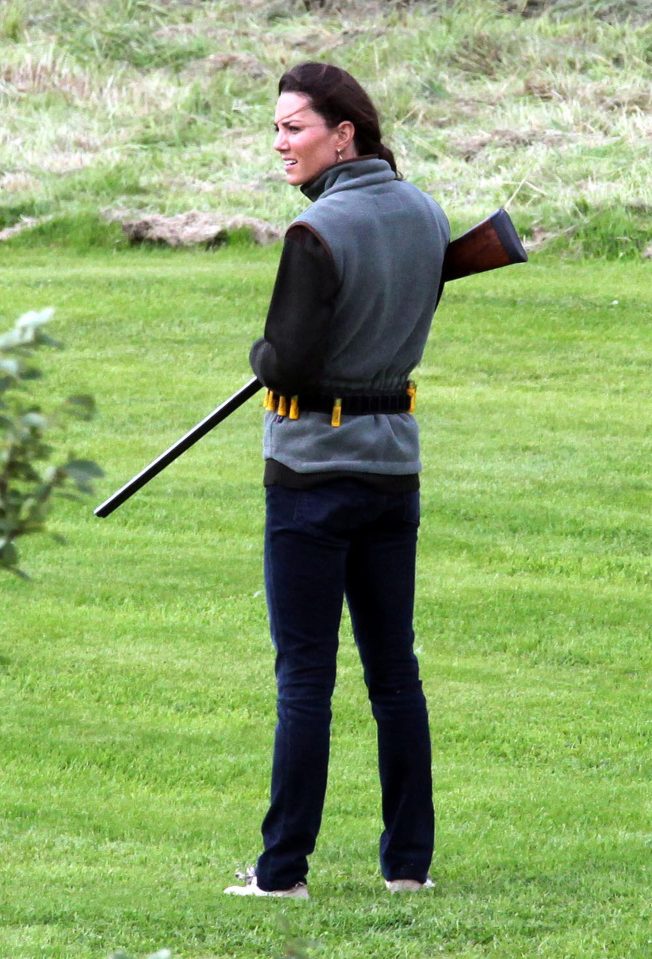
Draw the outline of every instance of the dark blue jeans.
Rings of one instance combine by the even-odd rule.
[[[384,829],[380,841],[381,870],[386,879],[409,878],[424,881],[432,858],[434,838],[430,740],[427,711],[413,647],[414,574],[419,511],[419,492],[386,494],[352,480],[336,480],[307,491],[268,486],[265,544],[265,575],[272,640],[276,649],[277,713],[270,806],[262,826],[264,850],[256,866],[259,887],[266,890],[288,888],[307,877],[309,854],[313,851],[320,826],[327,780],[332,694],[335,682],[338,635],[344,596],[347,601],[377,729]]]

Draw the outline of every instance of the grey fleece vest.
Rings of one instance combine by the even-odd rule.
[[[438,297],[444,253],[449,240],[449,228],[445,215],[434,201],[411,184],[397,179],[386,160],[368,157],[332,166],[301,190],[315,203],[293,221],[311,228],[331,253],[340,283],[335,303],[323,377],[317,389],[335,395],[400,390],[422,357]],[[302,413],[299,420],[280,419],[269,413],[266,418],[264,454],[299,472],[368,472],[401,475],[420,471],[418,429],[415,417],[409,414],[343,416],[341,427],[330,426],[330,416],[320,413]]]

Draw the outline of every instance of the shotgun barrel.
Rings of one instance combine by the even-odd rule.
[[[231,414],[263,387],[260,381],[254,377],[235,393],[193,427],[182,437],[94,510],[95,515],[102,518],[107,517],[124,502],[206,434]]]

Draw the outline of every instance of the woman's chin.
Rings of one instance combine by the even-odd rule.
[[[299,172],[292,168],[285,170],[285,175],[287,183],[294,186],[298,186],[305,182],[305,178],[303,178]]]

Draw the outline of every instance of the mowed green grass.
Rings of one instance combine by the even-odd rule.
[[[424,464],[416,629],[433,731],[438,829],[434,895],[388,899],[378,871],[379,804],[373,727],[348,622],[343,623],[328,797],[319,845],[312,859],[310,903],[236,900],[220,895],[237,866],[255,861],[266,803],[274,716],[273,666],[263,593],[260,407],[256,398],[105,521],[94,518],[91,509],[248,379],[247,347],[262,327],[278,252],[233,247],[210,253],[3,250],[0,266],[2,329],[26,309],[55,306],[52,333],[66,342],[66,352],[47,355],[44,399],[84,390],[95,394],[101,412],[93,424],[74,424],[60,442],[101,463],[107,472],[92,502],[60,502],[50,525],[68,544],[40,537],[21,543],[30,582],[5,574],[0,578],[1,785],[0,956],[15,959],[91,959],[121,947],[139,957],[167,945],[179,959],[289,956],[288,936],[319,942],[307,954],[343,959],[443,956],[643,959],[652,949],[650,917],[650,386],[652,275],[650,264],[566,263],[544,260],[457,282],[447,290],[418,377]]]

